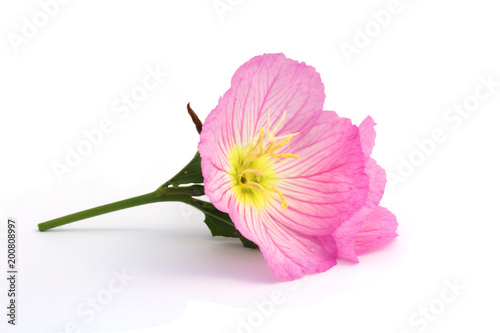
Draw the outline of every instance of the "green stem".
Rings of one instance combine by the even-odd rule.
[[[166,188],[162,186],[153,192],[97,207],[61,217],[38,224],[39,231],[43,231],[81,220],[108,213],[128,208],[157,202],[172,201],[182,202],[190,204],[193,199],[192,196],[199,196],[204,194],[203,186],[199,185],[192,185],[192,186],[173,188],[173,187]]]

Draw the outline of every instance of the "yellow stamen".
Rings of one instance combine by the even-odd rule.
[[[258,145],[262,142],[264,135],[264,129],[261,127],[259,130],[259,137],[258,141],[256,145]]]
[[[274,137],[274,140],[280,140],[290,137],[292,137],[299,134],[299,132],[291,134],[290,134],[277,137]]]
[[[288,137],[278,144],[273,146],[272,148],[271,146],[267,149],[271,152],[272,152],[282,147],[290,142],[293,137],[294,136],[288,136]]]
[[[237,198],[243,202],[260,207],[264,206],[271,200],[269,195],[274,192],[278,195],[281,201],[281,206],[284,211],[288,206],[285,196],[282,193],[276,186],[279,182],[279,177],[274,170],[274,164],[283,159],[291,158],[295,159],[299,159],[299,155],[287,153],[274,153],[287,145],[297,133],[285,135],[275,136],[287,116],[285,111],[281,118],[271,130],[271,119],[270,114],[271,110],[269,108],[267,116],[267,124],[260,128],[259,127],[257,140],[250,143],[246,146],[236,146],[230,154],[229,161],[232,168],[228,171],[232,180],[232,187],[236,194]]]
[[[267,155],[273,150],[271,150],[274,146],[274,142],[270,142],[269,146],[267,148],[264,152],[265,155]]]
[[[285,211],[288,206],[286,199],[279,189],[277,189],[274,185],[272,189],[273,190],[279,195],[281,202],[281,208]]]
[[[269,134],[272,133],[276,133],[283,122],[286,116],[286,111],[284,111],[282,117],[278,123],[274,128]]]
[[[272,153],[271,156],[278,158],[289,158],[300,159],[300,157],[299,156],[295,154],[291,154],[287,153],[279,154]]]

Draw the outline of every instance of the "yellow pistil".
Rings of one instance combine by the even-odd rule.
[[[281,202],[281,208],[285,211],[288,206],[285,196],[282,193],[276,186],[279,182],[279,177],[274,171],[274,163],[290,158],[295,159],[299,159],[299,155],[288,153],[276,153],[274,152],[288,144],[297,133],[276,137],[275,134],[279,129],[285,118],[286,113],[284,112],[282,117],[276,126],[272,130],[270,127],[270,109],[268,112],[266,129],[260,128],[257,140],[247,146],[234,146],[229,156],[230,169],[229,172],[232,181],[231,186],[238,200],[243,203],[253,205],[258,208],[265,206],[273,195],[278,195]]]

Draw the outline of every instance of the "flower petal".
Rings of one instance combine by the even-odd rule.
[[[287,58],[282,54],[267,54],[253,58],[239,68],[235,73],[231,81],[231,88],[220,98],[217,106],[209,115],[204,123],[198,147],[202,160],[202,169],[206,187],[205,191],[218,209],[227,213],[227,205],[222,198],[229,188],[230,181],[226,174],[229,169],[228,154],[235,145],[248,145],[258,137],[259,127],[267,128],[268,114],[270,109],[270,129],[275,127],[286,109],[286,117],[277,135],[281,132],[288,134],[299,132],[305,134],[313,127],[322,110],[325,97],[323,84],[319,75],[314,68]]]
[[[367,117],[359,127],[362,149],[366,159],[364,172],[369,176],[369,191],[364,206],[349,219],[340,225],[335,231],[333,235],[337,243],[339,259],[340,258],[358,263],[357,252],[355,249],[355,239],[369,218],[373,218],[372,214],[379,209],[378,205],[383,195],[386,182],[386,172],[378,165],[374,159],[370,157],[375,140],[375,132],[374,128],[375,123],[371,117]]]
[[[378,165],[374,159],[370,157],[374,146],[376,133],[373,126],[377,125],[369,115],[360,125],[359,128],[362,149],[366,159],[365,166],[365,172],[369,177],[370,189],[367,200],[367,204],[378,205],[384,193],[386,182],[386,175],[385,170]]]
[[[378,206],[364,219],[361,229],[354,238],[354,248],[357,255],[362,254],[374,246],[390,240],[397,236],[396,230],[398,225],[396,218],[390,211],[385,208]]]
[[[270,109],[271,130],[279,121],[286,110],[284,125],[277,134],[284,133],[307,132],[314,124],[322,110],[325,98],[324,87],[319,75],[314,68],[287,58],[282,54],[265,54],[251,59],[236,71],[231,81],[231,87],[222,98],[223,102],[226,107],[222,110],[224,119],[228,120],[231,124],[230,129],[237,144],[247,144],[257,137],[259,128],[267,128],[268,114]]]
[[[273,219],[266,210],[253,208],[253,206],[237,204],[233,199],[229,205],[229,215],[242,235],[256,243],[260,249],[268,263],[268,266],[272,268],[276,277],[291,280],[301,277],[307,272],[322,272],[327,270],[336,264],[336,252],[335,243],[330,236],[316,237],[303,235],[284,226],[282,221]]]
[[[362,229],[363,222],[372,211],[371,207],[364,206],[349,219],[343,223],[337,228],[333,234],[336,244],[338,252],[338,258],[339,258],[354,262],[359,262],[355,249],[355,237],[357,233]]]
[[[347,119],[341,118],[334,112],[324,111],[313,128],[304,136],[299,138],[298,142],[294,144],[292,152],[301,158],[296,160],[289,159],[276,163],[276,173],[282,178],[276,186],[280,189],[287,201],[288,207],[284,212],[279,209],[274,209],[269,213],[276,218],[279,214],[282,221],[287,227],[308,235],[325,235],[334,231],[340,224],[348,219],[365,204],[368,190],[368,177],[364,172],[364,157],[361,147],[358,129]]]
[[[337,256],[356,261],[357,255],[374,245],[395,237],[396,219],[389,211],[378,206],[384,191],[386,176],[384,170],[370,157],[375,141],[374,120],[368,116],[358,128],[347,119],[338,117],[334,112],[322,111],[324,100],[324,88],[318,73],[313,68],[286,58],[283,54],[266,54],[251,59],[237,70],[232,79],[230,89],[220,98],[217,106],[209,115],[203,127],[198,148],[201,155],[206,194],[218,209],[229,214],[236,227],[244,236],[257,244],[277,277],[294,280],[307,272],[322,272],[335,265]],[[237,150],[255,144],[259,137],[259,143],[266,142],[268,148],[259,145],[259,154],[266,154],[269,170],[263,173],[259,167],[235,172],[235,167],[247,168],[253,155],[241,158]],[[260,190],[265,201],[240,199],[241,192],[234,191],[231,186],[243,186],[246,182],[251,191]],[[251,178],[243,177],[243,172],[263,177],[262,184],[251,183]],[[274,143],[273,134],[277,142],[287,139],[283,144]],[[263,188],[264,181],[272,183]]]
[[[376,133],[374,129],[375,123],[371,116],[367,116],[359,126],[362,148],[365,155],[367,158],[371,155],[375,142]]]

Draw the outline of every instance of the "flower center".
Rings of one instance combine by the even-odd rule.
[[[257,140],[247,146],[237,146],[233,148],[229,156],[230,168],[229,174],[232,182],[231,186],[236,195],[236,197],[241,203],[254,205],[256,207],[264,207],[272,196],[278,196],[281,202],[281,208],[285,211],[288,205],[284,196],[276,186],[279,180],[278,176],[274,170],[274,163],[290,158],[299,159],[298,155],[287,153],[276,153],[277,150],[288,144],[297,133],[276,137],[275,134],[281,125],[285,117],[286,113],[284,112],[283,116],[274,129],[270,130],[270,110],[268,110],[267,129],[259,128],[259,136]]]

